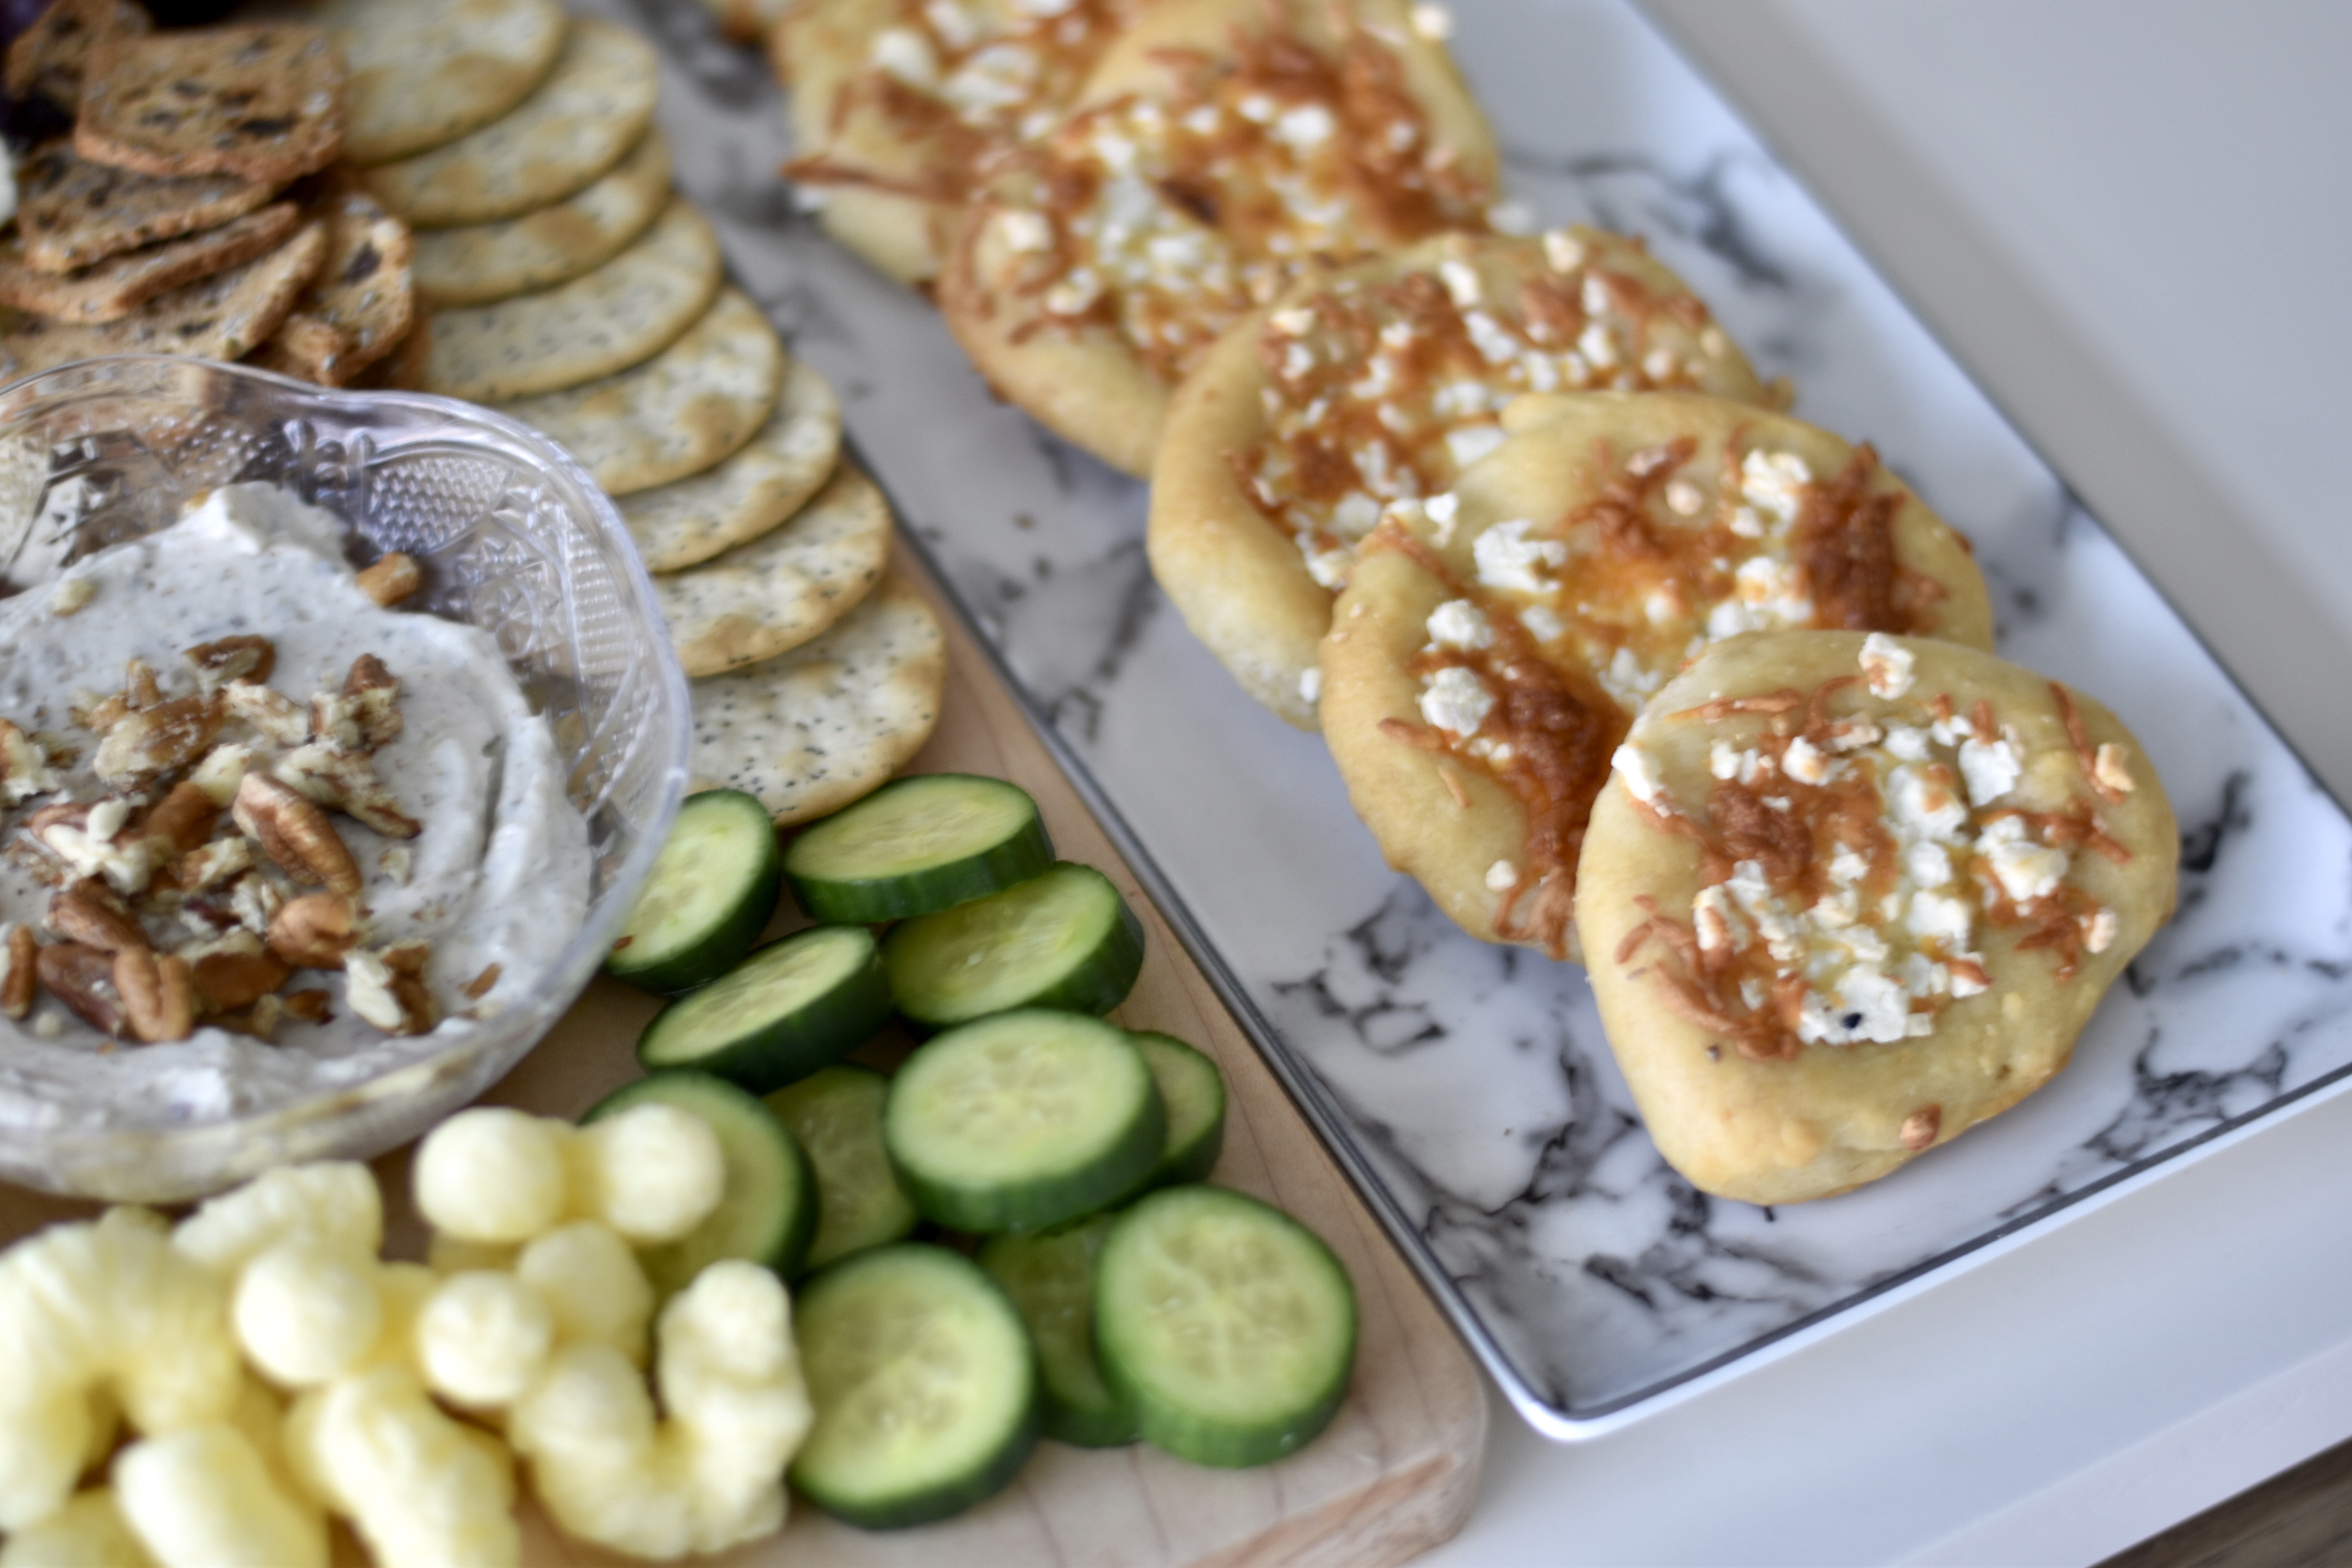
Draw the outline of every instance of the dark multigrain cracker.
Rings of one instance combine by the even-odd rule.
[[[321,265],[327,244],[323,225],[304,225],[290,240],[270,254],[158,296],[119,321],[100,324],[63,323],[19,317],[0,336],[0,344],[14,361],[16,374],[30,374],[82,359],[117,353],[163,353],[232,361],[250,352],[276,330]]]
[[[17,165],[17,230],[24,265],[45,272],[64,273],[91,266],[106,258],[183,235],[213,228],[259,209],[269,202],[276,185],[226,174],[173,177],[142,174],[79,157],[69,140],[62,139],[38,146]]]
[[[392,351],[410,331],[415,303],[411,274],[414,243],[409,228],[362,191],[350,189],[332,195],[313,210],[329,234],[324,263],[283,324],[256,356],[256,363],[327,385],[341,385]]]
[[[106,322],[120,321],[147,300],[180,286],[247,262],[277,248],[295,228],[300,215],[292,203],[279,203],[214,228],[110,258],[80,272],[57,275],[27,265],[21,243],[14,237],[0,243],[0,303],[59,321]]]
[[[86,157],[154,174],[233,174],[254,179],[284,181],[323,168],[336,158],[343,140],[345,80],[340,58],[322,28],[298,24],[270,24],[110,38],[93,52],[75,131],[75,146]]]
[[[91,55],[108,39],[140,36],[152,30],[148,13],[128,0],[54,0],[36,21],[8,47],[3,80],[10,98],[41,97],[68,113],[77,107]]]

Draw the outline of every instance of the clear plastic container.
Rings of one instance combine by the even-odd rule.
[[[225,1120],[159,1124],[128,1106],[113,1126],[0,1126],[0,1177],[45,1190],[121,1201],[169,1201],[207,1194],[282,1162],[373,1155],[404,1142],[488,1088],[539,1041],[591,978],[649,869],[683,794],[692,720],[686,688],[640,560],[614,508],[564,451],[518,422],[459,402],[412,394],[330,392],[265,373],[199,361],[141,355],[81,363],[0,388],[0,580],[19,590],[45,552],[31,536],[50,486],[79,479],[87,505],[71,539],[74,556],[166,527],[208,490],[236,481],[273,481],[345,521],[359,561],[398,549],[424,564],[425,589],[405,606],[486,628],[554,737],[594,858],[586,921],[525,1000],[462,1031],[432,1054],[301,1099]]]

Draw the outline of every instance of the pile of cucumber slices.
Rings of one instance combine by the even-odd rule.
[[[699,1231],[646,1255],[649,1274],[667,1291],[719,1257],[754,1258],[801,1286],[794,1327],[818,1419],[791,1473],[797,1489],[825,1512],[871,1529],[947,1518],[1006,1485],[1041,1436],[1094,1447],[1144,1441],[1205,1466],[1254,1466],[1292,1452],[1320,1432],[1345,1396],[1357,1337],[1354,1293],[1343,1268],[1314,1234],[1257,1199],[1204,1184],[1222,1147],[1226,1088],[1213,1061],[1179,1040],[1108,1023],[1140,973],[1144,929],[1109,879],[1089,866],[1056,860],[1034,801],[1014,784],[970,774],[906,777],[798,834],[782,853],[766,811],[751,795],[719,790],[690,796],[606,965],[614,976],[670,997],[636,1047],[647,1073],[588,1112],[592,1119],[651,1098],[695,1110],[717,1131],[726,1156],[726,1200]],[[845,1059],[897,1017],[920,1041],[890,1075]],[[814,925],[758,946],[786,888]]]

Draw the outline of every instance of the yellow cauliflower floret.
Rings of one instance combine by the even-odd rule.
[[[675,1106],[649,1102],[583,1128],[501,1108],[478,1108],[452,1117],[421,1143],[414,1171],[417,1207],[436,1228],[435,1267],[448,1269],[505,1266],[495,1248],[522,1245],[572,1217],[600,1220],[634,1243],[651,1245],[686,1236],[714,1211],[723,1192],[724,1166],[717,1137],[700,1119]]]
[[[55,1226],[0,1256],[0,1531],[19,1529],[60,1509],[103,1436],[108,1403],[92,1390],[108,1387],[128,1418],[143,1432],[157,1433],[226,1419],[235,1405],[244,1376],[226,1323],[226,1295],[219,1278],[173,1249],[160,1222],[144,1211],[117,1208],[95,1223]]]
[[[634,1251],[614,1230],[598,1222],[583,1220],[562,1226],[534,1240],[515,1262],[515,1276],[539,1294],[552,1313],[557,1338],[565,1341],[594,1341],[618,1349],[636,1367],[646,1361],[648,1331],[655,1305],[653,1289]]]
[[[566,1123],[501,1108],[475,1108],[454,1116],[428,1135],[419,1146],[413,1173],[417,1208],[436,1229],[464,1240],[488,1243],[521,1243],[560,1222],[566,1211],[569,1183],[565,1146],[579,1134]]]
[[[374,1179],[365,1165],[348,1162],[331,1162],[276,1169],[238,1188],[206,1202],[173,1231],[173,1244],[183,1252],[224,1275],[234,1275],[254,1258],[285,1239],[305,1234],[332,1237],[361,1252],[379,1252],[383,1239],[382,1202]]]
[[[288,1445],[297,1468],[358,1530],[377,1562],[387,1564],[461,1564],[467,1568],[494,1568],[520,1561],[520,1536],[511,1513],[515,1491],[510,1461],[495,1441],[444,1414],[433,1402],[413,1371],[383,1364],[347,1376],[299,1399],[288,1421]]]
[[[134,1535],[163,1568],[324,1568],[329,1557],[324,1521],[285,1497],[263,1458],[238,1427],[224,1423],[183,1429],[142,1439],[121,1451],[110,1472],[117,1504]]]
[[[647,1101],[583,1127],[571,1151],[574,1214],[603,1220],[623,1237],[637,1245],[654,1245],[682,1237],[715,1211],[724,1190],[724,1163],[718,1140],[707,1122],[682,1107]]]
[[[248,1362],[279,1385],[297,1389],[318,1385],[360,1365],[375,1349],[385,1325],[380,1264],[373,1251],[361,1251],[333,1237],[301,1233],[253,1256],[237,1275],[232,1300],[232,1322]]]
[[[559,1524],[578,1537],[640,1556],[665,1558],[714,1551],[779,1530],[784,1517],[783,1471],[806,1434],[812,1413],[791,1335],[789,1299],[774,1275],[746,1261],[713,1263],[664,1309],[658,1324],[657,1373],[667,1420],[660,1420],[643,1381],[620,1352],[605,1343],[580,1342],[561,1346],[543,1377],[512,1407],[509,1440],[530,1463],[536,1489]]]
[[[470,1270],[446,1278],[427,1300],[416,1324],[415,1347],[418,1364],[431,1390],[462,1406],[483,1410],[509,1404],[540,1373],[554,1343],[555,1321],[548,1305],[538,1292],[509,1273]]]
[[[110,1489],[100,1487],[79,1491],[53,1513],[12,1533],[0,1547],[0,1568],[158,1568],[122,1517]]]

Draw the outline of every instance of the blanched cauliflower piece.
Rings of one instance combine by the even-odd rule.
[[[370,1256],[381,1250],[383,1239],[383,1202],[369,1168],[352,1162],[331,1162],[276,1169],[240,1187],[206,1202],[173,1231],[173,1244],[184,1253],[224,1275],[233,1275],[260,1253],[291,1237],[312,1234],[334,1238]]]
[[[101,1486],[79,1492],[55,1512],[11,1534],[0,1548],[0,1568],[159,1568],[121,1516],[111,1489]]]
[[[454,1420],[435,1405],[414,1373],[398,1365],[379,1365],[344,1377],[299,1399],[289,1416],[288,1446],[296,1468],[337,1511],[352,1521],[377,1563],[494,1568],[520,1562],[520,1536],[512,1514],[514,1485],[510,1461],[495,1440]]]
[[[456,1243],[446,1254],[461,1267],[499,1266],[467,1248],[521,1245],[572,1217],[599,1220],[634,1242],[648,1245],[677,1238],[693,1230],[716,1208],[723,1189],[723,1162],[716,1136],[700,1119],[677,1107],[648,1102],[583,1128],[500,1108],[477,1108],[452,1117],[421,1143],[414,1173],[418,1208],[437,1231]],[[436,1268],[445,1245],[436,1237]]]
[[[618,1114],[584,1126],[572,1147],[574,1213],[601,1219],[625,1238],[638,1245],[655,1245],[688,1235],[716,1209],[724,1190],[724,1163],[719,1142],[707,1122],[681,1107],[657,1102],[642,1102]]]
[[[415,1194],[419,1209],[434,1227],[466,1241],[520,1244],[559,1223],[566,1212],[569,1184],[565,1146],[579,1135],[568,1123],[501,1108],[476,1108],[457,1114],[430,1133],[419,1146],[414,1168]]]
[[[592,1341],[619,1349],[633,1366],[642,1368],[647,1358],[648,1331],[655,1304],[653,1289],[634,1251],[614,1230],[595,1221],[574,1221],[534,1239],[515,1262],[515,1276],[540,1295],[552,1314],[556,1336],[562,1341]]]
[[[141,1209],[115,1209],[95,1223],[54,1226],[0,1256],[0,1531],[18,1530],[56,1511],[72,1495],[78,1477],[101,1439],[107,1405],[91,1391],[109,1386],[131,1423],[151,1435],[227,1419],[245,1378],[226,1321],[226,1294],[217,1276],[175,1249],[157,1217]]]
[[[286,1498],[263,1458],[237,1426],[222,1423],[186,1428],[142,1439],[121,1451],[110,1471],[117,1503],[132,1533],[163,1568],[326,1568],[329,1546],[322,1519]]]
[[[540,1374],[555,1341],[555,1318],[540,1293],[509,1273],[470,1270],[444,1279],[425,1305],[416,1323],[415,1346],[418,1364],[431,1390],[465,1408],[486,1409],[508,1405]]]
[[[252,1258],[236,1276],[232,1300],[232,1322],[247,1361],[280,1386],[298,1389],[318,1385],[360,1365],[374,1351],[386,1323],[381,1282],[382,1266],[372,1250],[362,1252],[336,1237],[306,1232],[278,1243]]]
[[[609,1344],[579,1342],[560,1347],[546,1373],[509,1412],[509,1440],[530,1461],[537,1491],[559,1524],[580,1538],[637,1555],[660,1559],[714,1551],[776,1531],[784,1519],[783,1471],[809,1429],[812,1413],[791,1335],[789,1297],[772,1273],[746,1261],[713,1263],[664,1309],[658,1325],[657,1376],[667,1420],[660,1421],[642,1379]]]

